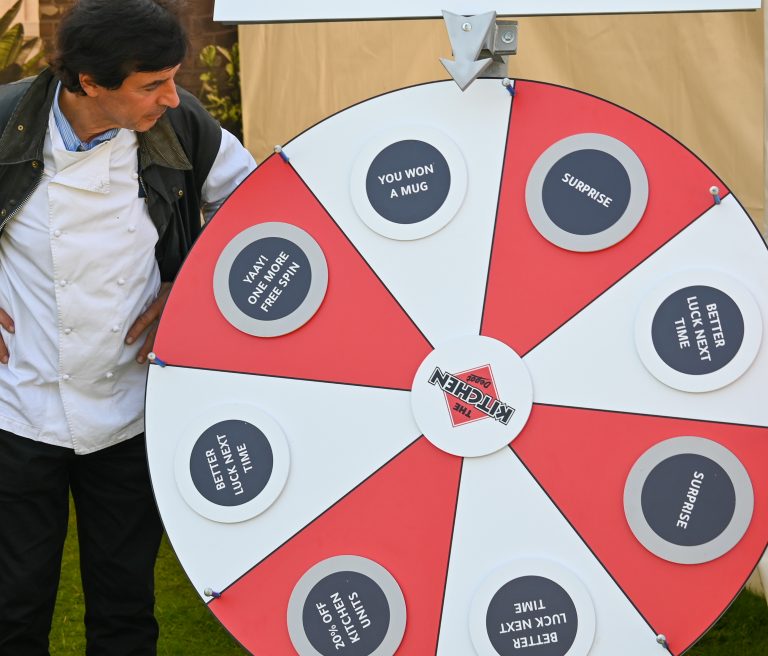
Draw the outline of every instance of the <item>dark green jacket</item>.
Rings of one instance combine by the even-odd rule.
[[[218,152],[221,141],[221,129],[192,95],[178,88],[181,103],[177,108],[168,110],[151,130],[137,134],[140,182],[146,195],[148,211],[160,237],[155,251],[163,281],[173,280],[182,262],[202,228],[200,216],[202,187]],[[43,149],[50,111],[56,88],[56,78],[47,70],[34,77],[0,87],[0,128],[4,128],[0,137],[0,237],[5,226],[31,196],[43,175]]]

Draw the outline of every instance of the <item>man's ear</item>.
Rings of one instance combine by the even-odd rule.
[[[81,87],[87,96],[92,97],[97,97],[103,88],[96,83],[92,75],[85,73],[79,73],[79,82]]]

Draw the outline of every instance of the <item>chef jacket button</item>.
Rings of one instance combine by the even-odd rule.
[[[117,284],[121,286],[126,284],[126,279],[121,277],[117,280]]]
[[[58,238],[59,237],[61,236],[62,232],[62,231],[58,229],[53,232],[54,236]]]
[[[59,286],[62,287],[66,287],[68,283],[68,281],[66,280],[60,280],[59,282]]]
[[[63,330],[64,334],[67,335],[71,334],[72,330],[70,327],[68,327]]]
[[[69,381],[71,378],[72,377],[68,374],[64,374],[62,377],[63,380],[65,381]]]
[[[107,379],[109,379],[113,378],[114,374],[114,373],[110,371],[105,374],[105,375]]]
[[[116,325],[114,325],[113,327],[112,325],[111,331],[114,333],[116,333],[120,331],[120,326]]]
[[[128,231],[131,233],[134,233],[136,231],[136,227],[132,225],[128,227]]]
[[[131,175],[134,180],[137,180],[138,178],[139,177],[137,172],[133,172]]]

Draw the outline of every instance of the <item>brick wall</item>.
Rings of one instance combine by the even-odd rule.
[[[214,0],[186,0],[182,18],[191,42],[190,52],[184,62],[177,78],[179,84],[197,95],[199,90],[199,76],[202,71],[198,61],[198,54],[203,46],[211,43],[228,47],[238,39],[236,27],[217,24],[212,21]],[[40,18],[40,34],[45,44],[46,52],[52,52],[55,34],[61,15],[74,4],[74,0],[39,0]]]

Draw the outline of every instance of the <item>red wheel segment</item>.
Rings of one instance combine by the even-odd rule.
[[[584,93],[547,84],[519,81],[511,118],[481,334],[504,341],[522,356],[526,353],[699,216],[713,204],[710,186],[718,185],[723,196],[727,193],[724,184],[698,159],[663,131],[628,111]],[[559,248],[542,237],[530,221],[524,198],[528,174],[539,156],[558,140],[580,133],[601,133],[619,139],[632,149],[644,164],[651,192],[645,214],[636,229],[626,238],[611,248],[590,253],[578,253]],[[510,307],[519,308],[518,320],[510,320]]]
[[[173,365],[402,389],[409,389],[417,367],[431,350],[431,346],[343,234],[290,166],[273,156],[237,190],[207,228],[187,260],[175,284],[164,313],[154,349],[162,360]],[[303,229],[316,240],[329,262],[329,285],[324,301],[311,321],[295,332],[279,337],[257,339],[234,328],[217,309],[212,284],[214,267],[221,252],[234,237],[251,226],[273,221],[285,222]]]
[[[524,432],[512,444],[513,449],[642,614],[657,632],[668,636],[673,654],[680,654],[701,636],[738,593],[764,551],[768,537],[768,463],[763,456],[768,429],[763,428],[568,408],[536,405]],[[625,517],[622,501],[627,476],[637,459],[654,444],[678,436],[696,436],[711,439],[728,448],[746,467],[754,487],[755,506],[752,522],[745,536],[730,552],[715,560],[697,565],[679,565],[663,560],[645,549],[632,533]]]
[[[438,450],[423,438],[398,456],[226,590],[222,597],[210,603],[209,607],[228,629],[255,656],[270,656],[294,653],[286,625],[286,609],[294,586],[307,571],[320,561],[343,554],[352,554],[373,560],[387,569],[397,580],[405,596],[408,612],[407,628],[398,654],[418,656],[435,652],[438,636],[462,460]]]

